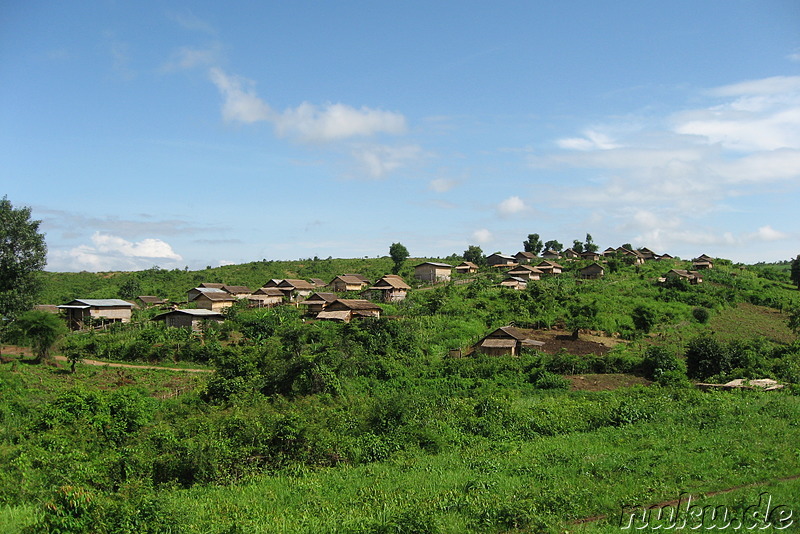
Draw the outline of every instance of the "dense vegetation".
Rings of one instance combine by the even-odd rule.
[[[669,267],[685,268],[685,262],[651,262],[639,267],[612,260],[604,279],[581,281],[574,275],[585,262],[564,262],[566,273],[529,284],[525,292],[497,288],[498,274],[488,271],[447,284],[413,290],[404,302],[383,306],[385,318],[341,323],[305,321],[298,309],[288,306],[267,310],[230,309],[223,324],[198,333],[165,328],[146,321],[155,312],[139,310],[134,324],[66,336],[59,350],[67,356],[142,363],[191,363],[216,370],[205,374],[79,366],[77,372],[11,361],[0,366],[0,531],[123,532],[466,532],[546,531],[615,529],[622,509],[670,500],[685,492],[697,494],[800,475],[800,341],[785,324],[799,296],[788,278],[721,262],[697,285],[654,283]],[[153,269],[139,273],[47,273],[45,301],[119,297],[127,290],[181,300],[188,289],[203,281],[259,286],[272,277],[329,278],[356,271],[374,279],[396,266],[390,258],[256,263],[194,272]],[[492,329],[509,324],[600,341],[608,348],[594,353],[527,351],[518,357],[447,356],[453,348],[464,352]],[[689,379],[720,383],[736,377],[777,379],[790,386],[779,392],[703,392],[691,387]],[[579,374],[590,380],[594,373],[626,373],[652,385],[601,391],[572,388]],[[796,479],[769,486],[776,499],[797,496],[800,486]],[[738,510],[751,504],[752,494],[743,488],[726,502]],[[603,519],[578,527],[573,521],[604,515]],[[409,261],[399,271],[410,280]]]

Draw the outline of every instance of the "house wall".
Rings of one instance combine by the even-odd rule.
[[[130,322],[132,313],[130,308],[89,308],[89,315],[94,318],[100,318],[113,321]]]
[[[421,280],[430,282],[443,281],[449,281],[451,277],[451,268],[443,268],[432,266],[422,266],[415,269],[415,277]]]

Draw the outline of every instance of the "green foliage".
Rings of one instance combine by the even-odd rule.
[[[468,261],[474,263],[479,266],[485,265],[486,261],[486,257],[481,248],[481,247],[474,245],[469,245],[466,251],[464,251],[463,256],[464,261]]]
[[[31,347],[37,360],[41,361],[47,358],[52,347],[61,337],[67,333],[67,329],[62,319],[55,315],[44,311],[30,310],[19,315],[13,324],[13,328],[21,335],[22,341]]]
[[[563,245],[559,242],[556,240],[550,240],[544,243],[544,249],[547,250],[553,250],[557,252],[559,252],[563,250]]]
[[[635,307],[632,312],[631,315],[635,328],[644,333],[649,333],[656,323],[657,319],[657,313],[651,305],[643,304]]]
[[[544,246],[540,238],[539,234],[533,233],[535,234],[529,234],[527,239],[523,243],[524,251],[533,253],[536,256],[538,256]]]
[[[394,243],[390,246],[389,253],[391,258],[394,263],[393,271],[395,274],[399,273],[403,263],[409,256],[409,252],[405,246],[400,243]]]
[[[699,322],[704,324],[707,323],[710,317],[710,313],[708,309],[704,307],[697,307],[692,310],[692,314],[695,319]]]
[[[790,275],[790,279],[797,287],[800,291],[800,254],[791,262]]]
[[[14,208],[5,195],[0,202],[0,318],[12,319],[18,314],[30,309],[35,303],[41,286],[40,274],[46,263],[47,248],[43,234],[39,232],[40,221],[31,219],[31,211],[30,207]]]

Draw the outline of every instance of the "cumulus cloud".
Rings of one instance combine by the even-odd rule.
[[[491,232],[486,228],[475,230],[472,234],[472,238],[477,242],[481,244],[485,244],[491,241],[493,237]]]
[[[223,118],[227,121],[237,121],[247,123],[251,123],[270,120],[274,115],[270,107],[256,95],[254,82],[235,76],[228,75],[219,68],[213,68],[208,71],[211,79],[224,98],[222,109]]]
[[[397,113],[363,107],[358,109],[342,104],[329,104],[319,107],[309,103],[304,103],[293,109],[288,109],[273,118],[278,135],[296,137],[307,142],[320,142],[335,141],[355,137],[366,137],[381,133],[400,134],[406,131],[405,117]]]
[[[800,182],[800,76],[779,76],[757,80],[749,80],[711,89],[695,96],[706,99],[706,106],[680,110],[660,118],[650,116],[645,120],[614,120],[585,129],[577,136],[555,140],[559,150],[530,157],[531,167],[538,171],[556,169],[568,176],[564,186],[553,186],[548,195],[569,198],[571,205],[583,207],[591,216],[627,235],[636,235],[634,243],[655,247],[672,247],[679,244],[695,246],[730,245],[744,250],[747,246],[786,239],[786,235],[761,221],[756,231],[717,231],[712,220],[721,227],[739,225],[745,221],[725,217],[730,212],[768,214],[763,207],[754,203],[768,198],[767,183],[788,193]]]
[[[501,216],[508,216],[522,212],[528,209],[523,200],[517,196],[512,196],[499,203],[497,209]]]
[[[154,264],[166,262],[170,264],[183,260],[181,256],[174,251],[170,245],[162,240],[154,238],[149,238],[136,242],[129,241],[117,236],[95,232],[91,238],[92,245],[83,244],[66,251],[54,251],[50,254],[49,265],[54,264],[63,270],[81,270],[98,271],[121,270],[136,270],[149,267]]]
[[[304,142],[330,142],[359,137],[367,137],[379,134],[400,134],[406,132],[406,118],[401,114],[367,107],[355,108],[341,103],[318,106],[305,102],[294,108],[287,109],[282,112],[273,111],[269,105],[257,95],[254,82],[240,77],[227,74],[222,69],[215,67],[209,70],[210,78],[223,96],[222,112],[225,121],[251,123],[265,121],[272,123],[278,136],[294,138]]]

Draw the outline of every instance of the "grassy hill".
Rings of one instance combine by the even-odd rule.
[[[797,507],[800,430],[800,344],[785,323],[799,292],[779,277],[724,262],[707,272],[701,285],[657,284],[666,270],[688,266],[680,261],[639,266],[611,262],[603,280],[580,280],[576,275],[583,262],[563,262],[566,273],[532,283],[523,292],[499,288],[500,273],[489,270],[439,286],[415,286],[404,303],[383,304],[385,318],[342,324],[309,320],[291,305],[269,310],[231,309],[224,324],[197,334],[150,324],[147,312],[138,313],[134,324],[67,336],[58,351],[108,361],[202,363],[216,372],[204,375],[158,370],[108,368],[80,365],[75,375],[58,366],[35,366],[13,357],[0,365],[0,531],[137,532],[616,532],[624,515],[690,493],[696,497],[736,488],[701,501],[724,505],[740,517],[762,490]],[[375,278],[392,270],[389,258],[253,263],[194,272],[153,269],[137,273],[47,273],[47,301],[56,303],[76,298],[113,298],[130,289],[179,300],[200,281],[258,287],[271,278],[330,278],[351,271]],[[494,328],[510,324],[531,329],[546,345],[514,357],[485,356],[449,357],[451,348],[464,352]],[[741,377],[774,377],[789,386],[780,391],[699,391],[688,379],[718,381]],[[409,279],[414,259],[401,272]]]

